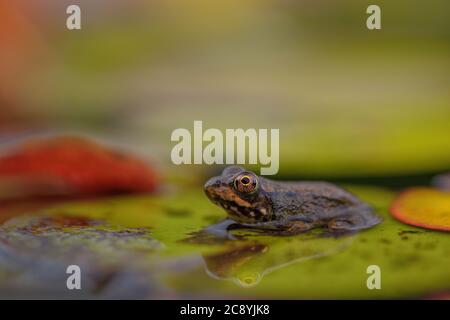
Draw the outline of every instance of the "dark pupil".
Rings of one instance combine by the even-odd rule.
[[[250,183],[250,179],[247,177],[243,177],[241,181],[242,184],[246,185]]]

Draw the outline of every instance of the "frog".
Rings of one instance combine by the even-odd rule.
[[[206,195],[212,202],[225,210],[228,217],[207,230],[216,232],[222,229],[249,228],[270,231],[277,231],[278,234],[293,235],[318,228],[334,233],[351,233],[361,230],[371,228],[383,221],[376,213],[372,207],[350,192],[334,184],[323,181],[279,181],[260,176],[239,166],[230,166],[225,168],[220,176],[212,177],[205,183],[204,188]]]

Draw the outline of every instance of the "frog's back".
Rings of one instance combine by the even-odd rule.
[[[319,181],[284,182],[278,181],[274,181],[264,178],[261,184],[264,191],[271,194],[287,194],[310,195],[314,195],[317,199],[322,197],[331,200],[335,199],[348,205],[362,203],[356,196],[342,188],[331,183]]]
[[[261,184],[263,190],[271,200],[273,209],[278,218],[286,217],[294,215],[303,215],[315,219],[330,218],[350,208],[363,205],[362,201],[349,192],[333,184],[325,182],[308,181],[296,182],[281,182],[265,179]]]

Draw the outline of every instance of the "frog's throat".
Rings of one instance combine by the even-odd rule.
[[[230,201],[220,201],[219,205],[229,214],[230,218],[238,222],[254,223],[257,222],[270,221],[272,217],[270,209],[265,207],[244,206],[240,206],[234,202]]]

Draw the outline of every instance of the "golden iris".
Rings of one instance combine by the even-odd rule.
[[[250,193],[256,190],[257,186],[257,182],[256,178],[248,174],[242,174],[235,178],[234,185],[236,190],[242,193]]]

